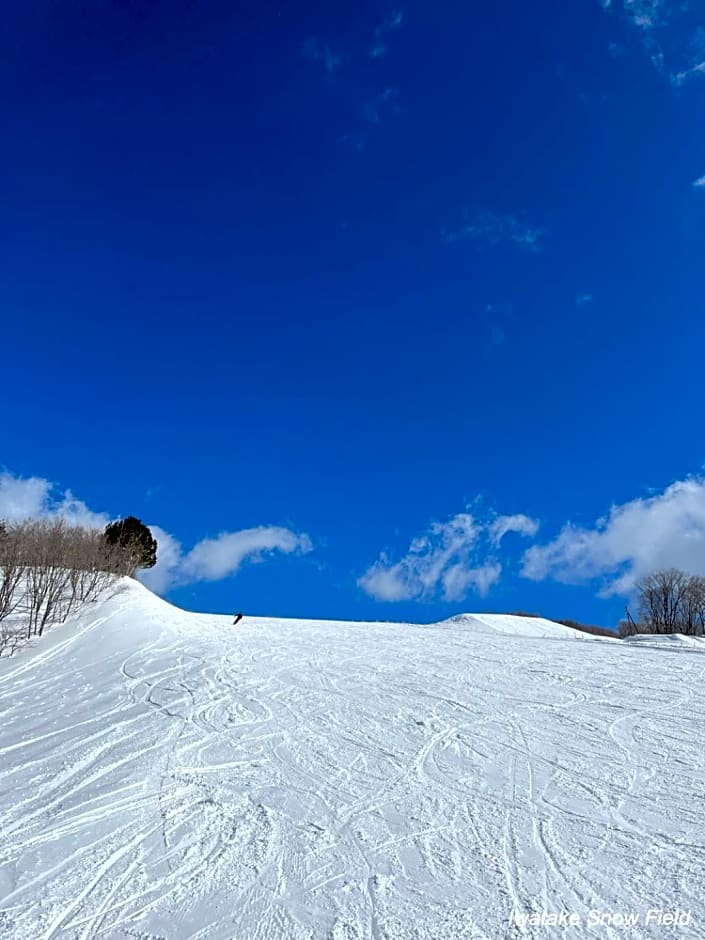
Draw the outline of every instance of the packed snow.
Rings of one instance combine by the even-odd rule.
[[[656,648],[669,649],[677,648],[705,652],[705,637],[695,636],[688,636],[680,634],[666,634],[662,635],[644,634],[638,634],[626,638],[626,643],[635,643],[642,647],[647,646]]]
[[[581,632],[569,627],[543,618],[517,615],[485,614],[459,614],[444,622],[453,626],[462,627],[474,633],[489,633],[528,637],[540,637],[560,639],[592,639],[591,635]]]
[[[0,665],[0,939],[47,940],[58,938],[136,940],[451,940],[455,938],[704,936],[705,826],[703,720],[705,658],[675,644],[673,656],[649,645],[582,637],[547,621],[470,614],[435,626],[266,619],[196,615],[173,608],[133,582],[123,582],[119,591]],[[647,913],[675,911],[689,926],[665,927]],[[562,912],[573,917],[571,928],[549,921]],[[636,917],[633,926],[619,926],[621,917]]]

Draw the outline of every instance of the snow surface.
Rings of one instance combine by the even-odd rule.
[[[490,633],[516,636],[579,640],[594,639],[594,636],[543,618],[515,615],[491,614],[459,614],[443,622],[455,626],[461,626],[475,633]]]
[[[659,648],[591,639],[576,644],[568,627],[546,638],[523,635],[511,618],[469,615],[437,626],[325,622],[247,618],[234,628],[230,618],[186,613],[164,603],[135,582],[124,582],[118,595],[46,634],[34,648],[0,664],[0,939],[5,940],[108,937],[118,940],[356,940],[448,940],[452,938],[704,936],[705,826],[703,720],[705,660],[686,649],[665,656]],[[510,912],[562,911],[580,915],[580,927],[509,926]],[[643,924],[647,909],[689,909],[692,926],[680,930]],[[639,913],[638,926],[587,928],[588,911]]]
[[[652,635],[654,634],[638,634],[626,638],[624,642],[631,643],[635,643],[641,646],[647,646],[657,648],[671,649],[675,647],[698,651],[705,652],[705,637],[697,637],[678,634]]]

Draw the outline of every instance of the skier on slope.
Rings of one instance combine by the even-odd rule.
[[[242,613],[236,613],[234,617],[233,625],[235,625],[242,619],[243,615]]]

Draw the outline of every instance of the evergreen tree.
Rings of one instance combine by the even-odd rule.
[[[126,565],[131,575],[138,568],[151,568],[156,564],[157,556],[157,541],[152,535],[150,529],[140,520],[132,515],[107,525],[104,534],[105,542],[110,546],[117,546],[124,553]]]

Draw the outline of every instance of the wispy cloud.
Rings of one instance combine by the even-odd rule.
[[[204,539],[188,552],[183,561],[182,572],[189,584],[195,581],[215,581],[220,580],[236,572],[245,559],[259,561],[266,555],[276,551],[286,554],[310,552],[313,546],[308,536],[304,534],[298,534],[286,528],[271,526],[261,526],[234,532],[225,532],[214,538]]]
[[[162,593],[172,587],[206,581],[218,581],[235,574],[246,561],[257,562],[276,552],[284,554],[300,554],[310,552],[313,547],[309,536],[278,526],[261,526],[233,532],[224,532],[214,538],[204,538],[186,552],[178,540],[159,526],[150,523],[150,528],[158,543],[158,560],[154,568],[140,572],[140,579],[153,590]],[[68,490],[60,491],[52,482],[40,477],[21,478],[6,471],[0,473],[0,518],[13,522],[36,518],[62,518],[71,524],[103,529],[112,518],[106,513],[93,511]]]
[[[621,11],[638,31],[641,42],[655,67],[666,74],[674,86],[679,87],[696,77],[705,75],[705,32],[695,4],[673,0],[603,0],[603,6],[611,12]]]
[[[677,567],[693,573],[705,574],[705,477],[693,477],[670,485],[662,492],[646,498],[638,498],[620,505],[612,506],[606,516],[597,520],[591,528],[566,524],[557,537],[546,544],[529,548],[523,556],[522,575],[536,581],[551,579],[566,583],[581,583],[600,580],[602,596],[628,595],[639,577],[659,567]]]
[[[697,188],[705,188],[705,175],[704,175],[694,181],[692,185]]]
[[[399,95],[397,89],[389,87],[387,88],[370,101],[363,104],[362,109],[363,116],[371,123],[378,124],[385,113],[398,113],[400,109],[398,102]]]
[[[487,529],[492,545],[498,547],[505,536],[510,533],[515,533],[527,537],[532,537],[536,535],[539,529],[539,521],[524,514],[507,515],[500,516],[490,523]]]
[[[576,304],[583,305],[592,302],[593,297],[589,293],[581,292],[576,297]]]
[[[263,526],[232,532],[224,532],[213,538],[205,538],[185,553],[180,542],[157,526],[150,526],[158,543],[158,559],[156,567],[141,572],[140,579],[150,588],[161,593],[173,587],[211,581],[219,581],[235,575],[245,562],[259,562],[274,553],[289,554],[303,554],[311,551],[313,547],[309,536],[276,526]]]
[[[404,15],[403,10],[398,10],[393,12],[388,16],[375,28],[373,36],[373,41],[369,51],[370,57],[374,59],[382,57],[387,54],[387,39],[389,35],[399,29],[404,21]]]
[[[93,511],[82,501],[76,498],[70,490],[58,491],[53,483],[41,477],[18,477],[4,470],[0,475],[0,518],[10,522],[16,522],[34,518],[62,518],[74,525],[90,527],[103,527],[111,520],[107,514]]]
[[[363,58],[366,62],[363,67],[366,72],[378,71],[370,61],[384,57],[388,50],[387,43],[392,34],[399,30],[405,21],[404,11],[399,8],[389,13],[374,29],[371,44],[368,32],[361,45],[352,45],[346,42],[346,49],[351,50],[349,54],[344,55],[334,50],[329,42],[319,36],[311,36],[304,43],[301,49],[302,55],[310,61],[322,64],[329,76],[345,65],[354,63],[361,67]],[[350,132],[342,135],[338,138],[340,144],[351,151],[359,153],[366,147],[366,138],[372,139],[369,133],[369,125],[380,125],[386,116],[400,112],[398,89],[392,87],[388,87],[372,97],[357,100],[355,122],[359,127],[351,126]],[[364,126],[368,126],[366,132],[360,133],[360,125]]]
[[[672,75],[671,81],[676,86],[682,85],[690,79],[700,75],[705,75],[705,60],[704,60]]]
[[[472,513],[464,512],[456,515],[447,521],[432,523],[426,533],[412,541],[406,554],[394,563],[384,551],[359,579],[358,584],[368,595],[378,600],[391,602],[415,599],[428,599],[440,594],[446,601],[460,601],[471,589],[483,596],[499,581],[503,565],[491,553],[509,532],[530,535],[536,532],[539,523],[523,515],[499,516],[487,521],[478,520]]]
[[[342,56],[334,53],[326,41],[314,36],[307,39],[302,48],[302,53],[305,58],[315,62],[319,62],[323,64],[328,74],[331,74],[343,64],[344,60]]]
[[[682,68],[670,77],[672,82],[675,86],[680,86],[694,78],[705,75],[705,28],[699,26],[690,41],[684,56],[684,64]]]
[[[665,11],[665,4],[664,0],[624,0],[624,9],[637,27],[646,30],[650,30],[661,24]]]
[[[491,211],[479,212],[456,227],[442,227],[441,236],[445,242],[450,243],[466,239],[479,240],[494,245],[504,242],[512,242],[523,248],[532,251],[538,251],[540,247],[539,242],[544,233],[543,228],[520,222],[514,215],[499,215]]]

